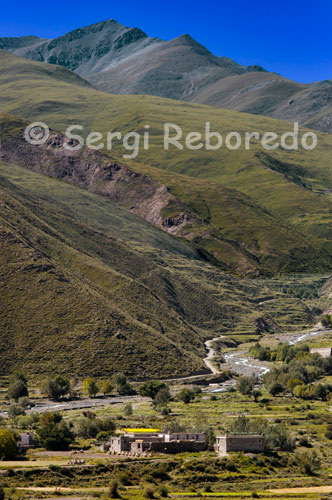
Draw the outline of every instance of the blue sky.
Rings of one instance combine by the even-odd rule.
[[[113,18],[125,25],[139,27],[149,35],[169,40],[184,33],[188,33],[218,56],[227,56],[242,64],[259,64],[286,77],[302,82],[309,82],[332,78],[332,45],[331,36],[332,0],[293,0],[273,2],[263,1],[232,1],[226,0],[206,1],[169,0],[163,3],[157,0],[135,1],[115,1],[94,0],[90,2],[73,0],[67,1],[46,2],[12,1],[4,0],[1,10],[0,36],[19,36],[34,34],[43,37],[54,38],[71,30],[103,20]]]

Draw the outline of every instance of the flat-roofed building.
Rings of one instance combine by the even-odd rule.
[[[102,446],[103,451],[107,451],[112,454],[138,454],[150,452],[172,453],[176,453],[188,451],[202,451],[206,449],[206,436],[202,433],[187,433],[183,432],[175,433],[161,433],[156,430],[152,432],[133,430],[129,429],[123,435],[117,436],[112,436],[109,441]]]
[[[34,439],[33,434],[28,432],[29,433],[24,433],[20,434],[19,439],[17,443],[18,448],[21,450],[27,450],[36,447],[36,444]]]
[[[216,452],[222,454],[226,454],[230,452],[247,452],[256,453],[263,452],[265,444],[264,441],[264,434],[254,435],[249,435],[229,435],[219,436],[216,438],[215,449]]]

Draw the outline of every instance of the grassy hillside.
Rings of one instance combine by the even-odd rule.
[[[319,147],[314,151],[287,152],[282,150],[262,154],[262,147],[255,143],[251,151],[240,150],[231,152],[226,149],[215,151],[163,150],[163,122],[172,122],[182,126],[184,131],[202,130],[206,121],[210,121],[212,129],[224,133],[233,130],[241,132],[256,130],[262,133],[269,129],[281,133],[290,129],[289,124],[274,120],[196,105],[145,96],[113,96],[71,83],[58,75],[58,68],[21,59],[2,51],[1,56],[3,72],[0,82],[0,98],[4,110],[31,120],[42,120],[58,130],[65,130],[70,124],[83,124],[85,135],[92,130],[103,132],[110,130],[129,131],[142,131],[144,123],[151,124],[150,150],[146,151],[142,149],[137,159],[124,161],[135,170],[146,174],[167,186],[172,194],[183,202],[201,218],[207,220],[222,237],[235,242],[258,259],[259,267],[267,272],[325,271],[331,269],[331,256],[321,248],[329,249],[332,232],[331,198],[332,176],[328,168],[329,149],[332,144],[332,138],[323,134],[319,134]],[[112,158],[124,162],[122,155],[127,152],[118,141],[111,152]],[[208,244],[206,249],[220,257],[213,241]],[[179,215],[171,211],[164,215]]]
[[[157,179],[164,179],[162,184],[148,176],[137,173],[117,163],[110,163],[108,156],[86,149],[73,154],[64,151],[63,145],[65,138],[57,133],[52,133],[46,143],[38,147],[28,144],[24,138],[24,130],[28,123],[10,115],[2,115],[2,139],[1,158],[10,163],[14,163],[34,171],[73,183],[92,192],[103,195],[128,209],[163,230],[188,240],[203,252],[212,261],[223,269],[245,275],[270,274],[278,270],[316,268],[324,268],[329,262],[330,256],[319,248],[318,242],[313,240],[309,242],[300,232],[291,230],[289,225],[283,223],[276,217],[236,190],[198,180],[194,181],[185,176],[173,173],[168,175],[159,169]],[[171,186],[175,192],[178,185],[182,187],[177,196],[170,194],[166,186]]]
[[[332,91],[331,82],[326,81],[311,85],[301,84],[285,78],[277,74],[266,72],[259,72],[255,72],[229,76],[219,80],[205,87],[194,96],[192,101],[213,106],[271,117],[292,122],[296,121],[304,125],[330,134],[332,130],[331,117]]]
[[[175,238],[153,227],[121,207],[76,187],[2,162],[0,170],[1,201],[0,208],[1,236],[0,240],[2,285],[0,295],[2,308],[0,357],[2,375],[19,367],[31,373],[58,371],[82,376],[88,374],[105,375],[122,369],[135,378],[203,372],[204,340],[222,332],[231,335],[260,335],[261,317],[279,330],[301,328],[314,320],[301,301],[269,290],[264,285],[244,281],[230,276],[203,261],[196,251]],[[276,300],[265,304],[264,299],[272,297]]]

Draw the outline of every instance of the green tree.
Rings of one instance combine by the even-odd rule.
[[[268,389],[271,395],[274,396],[275,396],[282,393],[284,390],[284,388],[282,384],[278,382],[275,382],[271,384]]]
[[[84,393],[89,395],[89,397],[95,397],[99,391],[99,386],[97,380],[91,377],[89,377],[84,380],[82,385],[82,389]]]
[[[70,392],[70,383],[68,379],[60,375],[53,375],[48,377],[43,385],[42,392],[48,396],[52,400],[58,401],[62,397],[66,395]]]
[[[297,378],[292,378],[288,380],[287,385],[287,390],[293,395],[294,395],[294,391],[295,387],[302,384],[302,380],[301,380]]]
[[[260,390],[256,389],[257,390],[253,390],[252,395],[254,399],[255,402],[258,402],[258,399],[262,396],[262,392]]]
[[[17,402],[20,398],[24,397],[28,397],[29,394],[27,385],[25,381],[20,378],[14,378],[10,383],[8,389],[8,394],[9,398],[16,401]]]
[[[242,394],[246,396],[251,396],[254,389],[255,383],[255,379],[252,377],[250,377],[243,376],[238,378],[236,385],[237,390]]]
[[[124,408],[124,415],[127,416],[131,416],[133,413],[133,408],[131,403],[127,403]]]
[[[271,425],[267,423],[261,427],[260,432],[265,433],[265,444],[267,449],[274,450],[279,449],[282,451],[293,451],[295,447],[295,442],[292,438],[290,433],[284,425]]]
[[[330,315],[323,315],[321,321],[322,325],[325,327],[330,327],[332,324],[332,316]]]
[[[48,450],[57,451],[67,450],[72,442],[74,441],[74,436],[68,425],[63,421],[62,417],[59,413],[51,412],[46,412],[41,415],[39,424],[38,433],[40,445]]]
[[[130,395],[135,393],[135,392],[132,387],[128,382],[126,376],[122,373],[117,373],[113,375],[112,380],[113,383],[119,395]]]
[[[251,427],[249,419],[244,415],[240,414],[235,421],[231,424],[230,428],[230,432],[233,433],[246,434],[251,431]]]
[[[0,460],[4,460],[13,459],[16,457],[17,451],[17,446],[16,441],[13,434],[8,430],[6,429],[0,429]]]
[[[100,384],[100,390],[103,394],[105,397],[107,394],[111,394],[113,390],[113,385],[111,380],[105,379],[107,380],[102,380]]]
[[[159,391],[166,388],[166,384],[163,382],[155,380],[149,380],[141,385],[139,389],[139,392],[141,396],[146,397],[150,397],[151,399],[155,399]]]
[[[159,390],[156,395],[154,399],[154,401],[157,407],[166,407],[171,398],[171,395],[168,387],[166,385],[165,387]]]
[[[192,390],[184,388],[179,392],[178,397],[178,399],[186,404],[189,404],[195,398],[195,394]]]
[[[92,419],[92,420],[86,417],[82,417],[78,419],[77,419],[75,423],[74,430],[75,428],[75,434],[79,437],[88,439],[89,438],[95,438],[99,432],[98,422],[97,419]]]
[[[5,498],[5,493],[3,488],[1,486],[0,489],[0,500],[4,500]]]
[[[107,416],[100,419],[97,419],[97,422],[99,431],[106,431],[111,433],[115,431],[116,429],[116,425],[114,421],[111,417],[110,417]]]

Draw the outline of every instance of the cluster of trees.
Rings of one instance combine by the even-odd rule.
[[[156,380],[150,380],[140,385],[139,391],[140,395],[144,397],[150,397],[155,408],[160,411],[163,415],[167,415],[169,412],[168,407],[168,403],[173,400],[170,392],[169,387],[166,383]],[[197,385],[192,388],[183,388],[177,395],[178,400],[188,404],[197,398],[202,391]]]
[[[37,430],[39,445],[48,450],[68,450],[69,446],[74,442],[75,436],[71,425],[64,421],[61,415],[55,412],[42,413],[39,420],[39,425]]]
[[[261,391],[259,389],[255,389],[255,385],[256,385],[258,381],[256,377],[254,376],[242,376],[237,379],[236,388],[240,393],[246,396],[255,398],[254,399],[256,403],[262,395]]]
[[[273,396],[284,393],[290,393],[295,397],[303,399],[320,399],[324,401],[329,400],[332,393],[332,385],[319,383],[314,384],[320,377],[332,374],[332,358],[322,358],[318,353],[310,354],[309,346],[305,345],[295,347],[288,344],[279,344],[275,350],[268,347],[264,347],[257,343],[256,345],[250,348],[250,354],[257,359],[261,360],[276,361],[283,361],[282,367],[272,369],[269,373],[264,376],[264,385]]]
[[[74,427],[74,432],[76,436],[84,438],[96,438],[99,440],[106,440],[116,429],[116,425],[112,418],[110,417],[97,418],[92,413],[91,417],[87,417],[83,416],[76,421]]]
[[[54,412],[46,412],[40,415],[34,414],[33,422],[36,433],[36,438],[38,445],[48,450],[58,451],[67,450],[71,444],[75,441],[76,437],[85,438],[96,438],[100,440],[106,440],[116,429],[116,425],[112,418],[107,416],[100,418],[96,417],[94,413],[89,412],[89,416],[82,416],[74,422],[68,422],[64,420],[60,413]],[[1,455],[1,432],[0,434],[0,457]],[[31,415],[26,416],[31,418]]]
[[[115,373],[111,379],[109,379],[99,381],[93,377],[89,377],[83,380],[82,385],[82,392],[90,397],[94,397],[101,392],[105,396],[115,391],[120,395],[125,395],[136,394],[133,388],[129,383],[125,375],[121,373]],[[57,401],[66,396],[73,398],[77,396],[77,380],[70,380],[64,376],[55,374],[48,377],[43,383],[41,387],[42,393],[52,400]],[[19,373],[14,375],[10,379],[7,393],[8,398],[16,402],[21,402],[23,398],[28,398],[29,394],[27,378],[22,374]]]
[[[139,391],[140,395],[144,397],[150,397],[155,408],[165,415],[169,414],[168,405],[169,401],[172,399],[169,388],[167,384],[163,382],[155,380],[150,380],[140,385]]]
[[[321,399],[323,401],[328,401],[332,393],[332,384],[323,384],[319,383],[314,385],[304,384],[297,385],[293,387],[291,391],[294,396],[302,399],[315,400]],[[291,381],[290,386],[295,385],[295,381]]]
[[[126,395],[135,394],[134,390],[127,380],[126,376],[122,373],[118,373],[113,375],[112,379],[108,379],[100,381],[92,377],[89,377],[83,380],[82,385],[82,392],[89,397],[96,397],[100,392],[105,396],[112,393],[114,390],[120,395]],[[45,381],[42,386],[42,392],[52,400],[57,401],[66,396],[74,397],[77,393],[76,392],[77,381],[72,379],[72,381],[61,375],[50,375]]]
[[[249,419],[244,415],[239,415],[237,419],[232,424],[229,429],[231,433],[242,434],[255,433],[260,434],[264,434],[265,438],[265,445],[266,449],[270,450],[293,451],[295,448],[295,441],[286,427],[281,424],[276,424],[272,425],[268,421],[257,419]]]
[[[271,349],[270,347],[266,347],[262,346],[258,343],[257,343],[249,349],[249,354],[256,359],[258,359],[261,361],[280,361],[288,363],[293,359],[302,357],[303,354],[309,353],[310,350],[308,346],[304,345],[295,347],[285,343],[280,343],[276,349]]]

